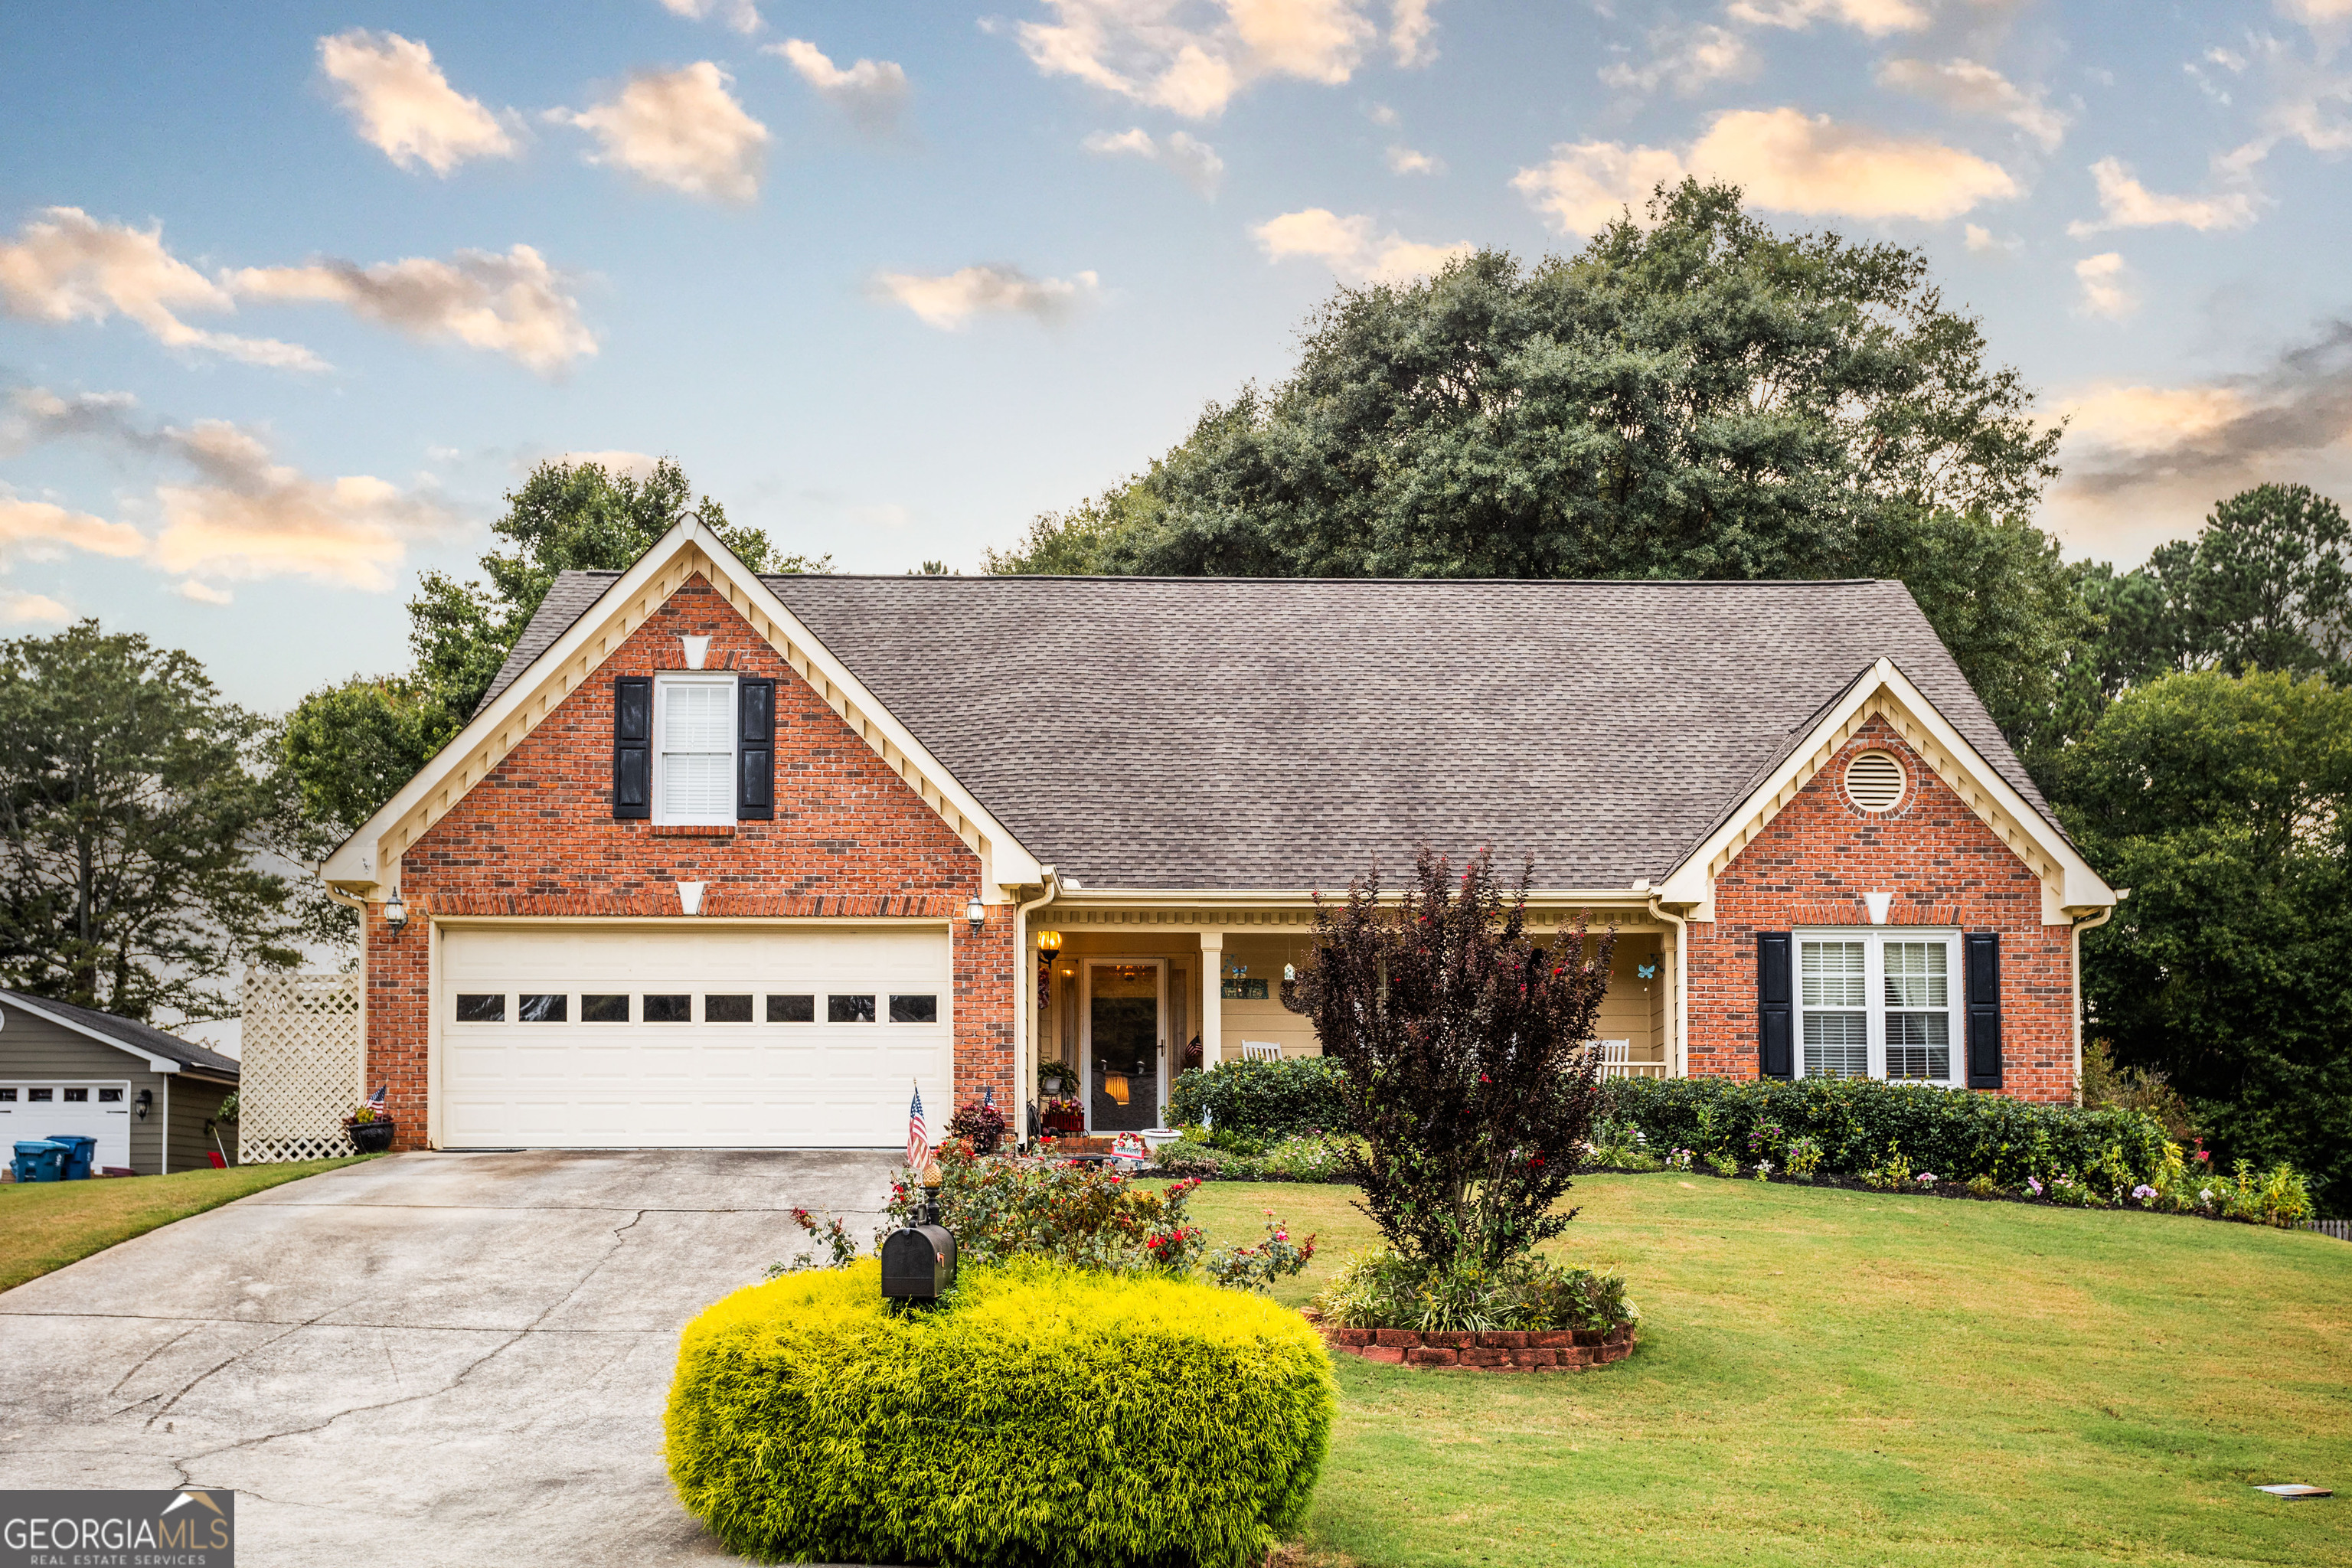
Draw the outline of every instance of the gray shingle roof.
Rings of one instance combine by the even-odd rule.
[[[584,613],[620,575],[618,572],[567,571],[560,573],[520,637],[510,650],[476,709],[477,714],[492,702]]]
[[[105,1037],[190,1068],[235,1079],[241,1074],[237,1060],[148,1025],[68,1003],[0,989],[0,1010],[11,1006],[31,1007]]]
[[[1090,888],[1336,889],[1378,859],[1393,880],[1424,841],[1456,858],[1486,845],[1508,868],[1533,852],[1539,886],[1611,888],[1664,876],[1873,660],[1890,658],[2028,801],[2049,815],[2036,789],[1903,584],[1886,580],[1783,583],[784,576],[763,581],[1031,852]],[[563,609],[544,608],[524,640],[544,649],[611,576],[565,574]]]

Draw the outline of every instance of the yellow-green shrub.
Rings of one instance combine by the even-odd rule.
[[[1241,1565],[1256,1560],[1302,1520],[1325,1455],[1334,1398],[1329,1363],[1320,1340],[1297,1314],[1256,1296],[1162,1277],[1116,1277],[1033,1262],[967,1270],[949,1302],[897,1315],[880,1301],[878,1262],[867,1258],[844,1269],[793,1274],[739,1291],[707,1310],[685,1329],[667,1418],[668,1467],[684,1505],[733,1551],[762,1559],[851,1563]]]

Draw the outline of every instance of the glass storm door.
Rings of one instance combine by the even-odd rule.
[[[1087,973],[1087,1086],[1090,1129],[1098,1133],[1157,1127],[1160,1112],[1164,1049],[1162,1024],[1163,963],[1151,959],[1088,963]]]

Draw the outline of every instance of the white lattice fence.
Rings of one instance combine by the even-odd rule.
[[[360,978],[357,974],[320,974],[248,970],[242,984],[242,1049],[239,1093],[239,1161],[244,1163],[280,1163],[346,1155],[356,1152],[341,1123],[361,1098],[363,1067]]]

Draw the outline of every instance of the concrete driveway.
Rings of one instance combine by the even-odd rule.
[[[679,1330],[695,1312],[803,1247],[785,1211],[795,1205],[845,1215],[863,1241],[875,1228],[897,1154],[649,1152],[612,1153],[404,1154],[297,1182],[170,1226],[0,1295],[0,1487],[163,1488],[194,1483],[236,1489],[240,1563],[247,1568],[377,1562],[424,1565],[646,1564],[725,1557],[675,1501],[661,1458],[661,1422]]]

